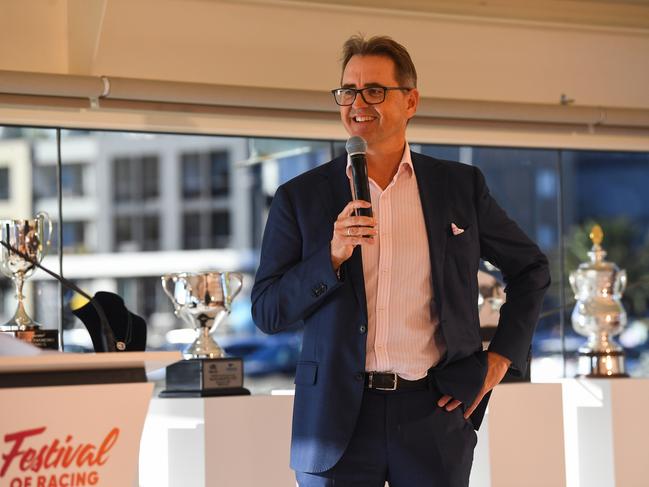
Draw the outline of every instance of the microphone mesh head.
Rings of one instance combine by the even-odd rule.
[[[367,143],[362,137],[358,136],[352,136],[347,140],[346,145],[346,150],[349,155],[352,155],[360,153],[365,154],[367,150]]]

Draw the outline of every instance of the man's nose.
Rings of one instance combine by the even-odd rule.
[[[368,105],[363,98],[361,92],[357,92],[354,101],[352,105],[353,108],[359,108],[367,107]]]

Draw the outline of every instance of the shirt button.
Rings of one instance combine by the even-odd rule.
[[[362,335],[363,334],[367,331],[366,324],[365,326],[364,324],[359,327],[359,331]]]

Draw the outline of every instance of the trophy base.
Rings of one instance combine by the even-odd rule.
[[[59,337],[58,330],[50,329],[36,329],[32,330],[16,330],[8,331],[2,330],[0,333],[7,334],[14,337],[29,343],[41,349],[54,350],[59,350]]]
[[[183,360],[170,365],[166,369],[166,383],[167,389],[160,393],[160,397],[170,398],[175,397],[202,397],[244,395],[250,395],[249,391],[243,387],[243,362],[241,358],[207,358],[203,359],[195,359]]]
[[[606,352],[584,351],[579,351],[578,356],[578,372],[577,377],[586,378],[626,378],[630,376],[625,371],[625,362],[624,364],[625,355],[623,351],[613,350]]]
[[[248,389],[242,387],[240,388],[234,388],[214,390],[198,391],[182,391],[164,390],[159,393],[159,397],[164,398],[180,398],[203,397],[232,396],[247,395],[252,395]]]

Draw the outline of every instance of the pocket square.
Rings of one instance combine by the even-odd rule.
[[[465,230],[461,228],[458,227],[455,223],[451,223],[451,230],[453,235],[456,236],[462,234]]]

